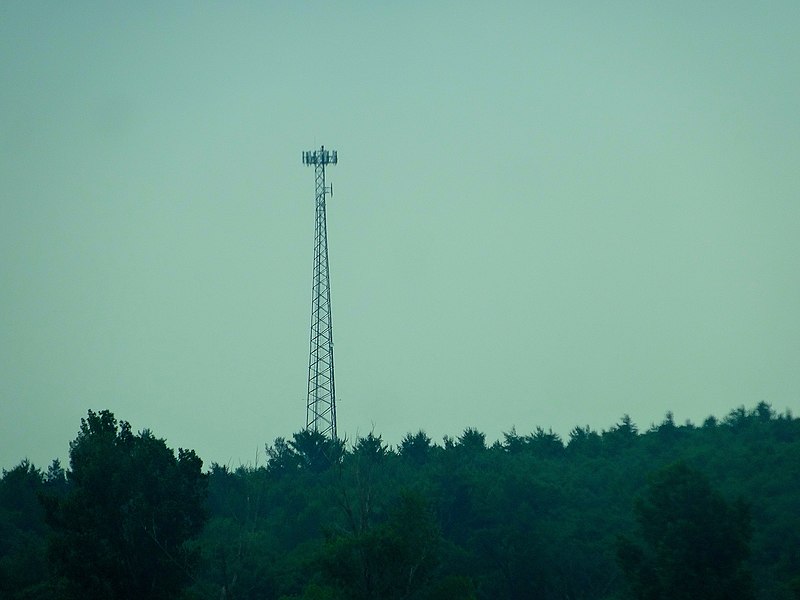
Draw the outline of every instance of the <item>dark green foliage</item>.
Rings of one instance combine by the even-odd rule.
[[[425,596],[425,600],[475,600],[476,597],[473,583],[468,577],[452,576],[448,576],[434,584]]]
[[[128,423],[117,421],[111,412],[89,412],[87,418],[82,420],[79,435],[70,445],[69,492],[62,498],[49,504],[48,519],[54,530],[51,546],[52,563],[61,577],[68,597],[87,599],[174,598],[187,579],[192,560],[183,543],[200,531],[206,517],[203,506],[206,492],[206,478],[201,472],[202,462],[193,451],[180,449],[176,457],[163,440],[155,438],[148,430],[134,435]]]
[[[429,584],[437,559],[439,540],[438,529],[434,518],[424,499],[417,495],[403,493],[392,507],[385,522],[367,527],[358,532],[338,533],[329,535],[318,558],[318,564],[330,589],[335,590],[342,597],[354,600],[386,600],[417,597]]]
[[[432,453],[432,442],[429,436],[421,430],[413,435],[408,433],[401,442],[399,449],[399,454],[402,458],[419,466],[427,463]]]
[[[383,442],[381,436],[375,437],[373,433],[369,433],[366,437],[360,438],[356,441],[352,453],[363,460],[375,463],[380,463],[385,459],[388,453],[388,448]]]
[[[515,429],[503,434],[504,440],[498,447],[509,453],[513,454],[521,452],[528,452],[541,457],[549,457],[553,458],[561,456],[564,452],[565,448],[560,437],[551,430],[546,431],[538,426],[532,434],[525,436],[518,435]],[[575,428],[579,432],[584,432],[579,428]]]
[[[474,428],[466,428],[459,438],[456,447],[467,453],[474,454],[482,451],[486,449],[486,443],[485,436],[486,435]]]
[[[43,509],[38,500],[45,486],[44,475],[26,459],[9,471],[3,470],[2,484],[0,484],[0,506],[4,510],[13,515],[16,526],[23,530],[39,531],[43,529],[42,517]]]
[[[272,446],[267,445],[266,448],[268,459],[267,467],[270,472],[278,475],[283,474],[290,474],[298,470],[303,463],[302,458],[284,438],[278,437]]]
[[[288,446],[294,454],[301,468],[312,472],[319,473],[325,471],[340,461],[344,450],[344,444],[337,440],[333,440],[316,431],[308,430],[303,430],[293,435],[293,441],[289,442]]]
[[[617,600],[624,598],[755,598],[759,600],[797,600],[800,585],[800,420],[761,404],[750,410],[738,408],[721,420],[708,418],[701,427],[676,423],[671,413],[642,433],[627,416],[603,433],[576,426],[565,445],[554,432],[536,426],[523,435],[512,430],[492,444],[474,427],[437,445],[422,431],[405,436],[394,452],[373,432],[347,445],[304,431],[271,444],[266,466],[230,468],[216,464],[201,478],[199,458],[182,450],[177,457],[148,432],[135,435],[109,413],[89,414],[71,448],[71,470],[67,477],[57,462],[44,472],[25,462],[4,474],[0,486],[0,598],[121,597],[250,600],[349,600],[353,598],[464,599]],[[196,538],[204,508],[211,517]],[[55,532],[45,522],[42,504],[49,509]],[[49,562],[46,549],[49,536],[54,537]]]
[[[537,427],[533,434],[528,437],[528,442],[533,452],[542,457],[556,457],[561,456],[564,452],[564,447],[560,437],[551,430],[545,432],[541,427]]]
[[[44,514],[39,498],[48,489],[41,471],[27,460],[23,460],[20,464],[8,471],[4,470],[0,486],[0,597],[9,599],[46,597],[44,583],[48,577],[46,550]]]
[[[609,454],[619,454],[629,449],[636,442],[638,434],[638,429],[631,419],[629,415],[625,414],[622,418],[620,422],[609,430],[604,432],[601,437],[603,450]]]
[[[619,543],[619,559],[629,581],[635,598],[643,600],[751,600],[754,596],[751,575],[744,565],[750,550],[751,522],[749,510],[740,500],[729,504],[712,486],[704,475],[681,462],[663,469],[654,476],[644,494],[636,501],[636,515],[641,537],[640,544],[622,536]]]
[[[571,453],[581,453],[587,455],[598,455],[602,448],[602,440],[599,434],[587,427],[576,427],[572,429],[569,435],[569,440],[567,448]]]

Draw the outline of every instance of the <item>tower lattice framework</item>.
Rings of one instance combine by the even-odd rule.
[[[326,216],[326,194],[333,195],[333,187],[326,185],[325,170],[327,165],[337,165],[337,151],[330,151],[321,146],[319,150],[303,152],[302,158],[305,165],[314,166],[316,197],[312,300],[306,428],[336,439],[337,433],[333,338]]]

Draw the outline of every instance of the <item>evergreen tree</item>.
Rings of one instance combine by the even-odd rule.
[[[749,600],[754,597],[751,575],[744,564],[748,556],[751,532],[750,515],[747,506],[740,501],[729,503],[710,484],[705,475],[679,463],[665,468],[656,474],[643,495],[636,502],[635,510],[641,536],[641,544],[622,537],[617,548],[620,563],[628,579],[633,596],[640,600]]]

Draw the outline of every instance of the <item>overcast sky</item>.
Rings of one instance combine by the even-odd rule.
[[[473,425],[495,439],[513,426],[522,434],[542,425],[564,435],[577,424],[607,430],[627,412],[643,430],[672,410],[680,422],[766,401],[779,411],[800,409],[800,2],[568,2],[1,2],[0,7],[0,467],[10,468],[26,455],[40,466],[66,454],[87,409],[109,409],[136,429],[149,428],[171,446],[194,448],[208,464],[264,463],[263,444],[301,429],[305,422],[314,207],[313,170],[301,164],[301,152],[324,145],[339,152],[339,164],[327,171],[337,194],[327,205],[340,433],[353,437],[373,430],[395,445],[405,433],[423,428],[437,441]]]

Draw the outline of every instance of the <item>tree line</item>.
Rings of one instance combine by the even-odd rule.
[[[721,420],[710,417],[701,425],[675,423],[673,415],[641,432],[627,415],[607,431],[575,426],[566,440],[542,427],[522,435],[512,429],[493,445],[474,427],[436,443],[422,431],[407,435],[393,448],[373,432],[348,443],[304,430],[266,445],[266,464],[233,468],[213,462],[206,471],[194,450],[173,450],[148,430],[136,432],[108,411],[89,411],[69,449],[69,466],[65,470],[57,460],[43,471],[25,460],[3,473],[0,482],[0,598],[111,599],[135,598],[321,600],[368,599],[554,599],[800,600],[800,420],[760,402],[754,409],[736,408]]]

